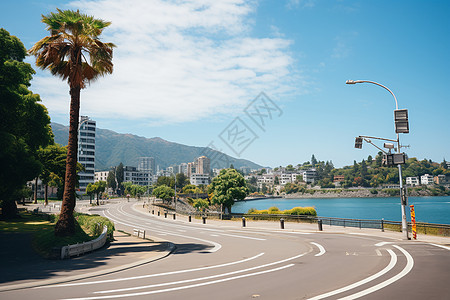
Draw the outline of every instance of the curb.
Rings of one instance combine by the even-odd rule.
[[[145,259],[135,262],[115,267],[108,269],[96,271],[89,273],[66,277],[61,278],[49,279],[33,282],[22,283],[10,285],[0,286],[0,292],[31,288],[44,286],[57,284],[72,281],[94,277],[113,273],[136,267],[152,262],[159,260],[166,257],[172,253],[176,248],[174,244],[170,242],[163,242],[166,244],[166,248],[161,254]]]

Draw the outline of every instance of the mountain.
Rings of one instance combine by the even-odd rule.
[[[149,138],[142,137],[130,134],[122,134],[106,129],[96,128],[96,160],[95,165],[97,171],[108,170],[112,166],[116,166],[121,162],[127,166],[137,166],[139,157],[154,157],[156,165],[158,165],[162,168],[178,164],[192,162],[197,157],[204,155],[211,159],[211,168],[225,168],[233,164],[235,168],[246,167],[253,169],[258,169],[263,167],[248,160],[235,158],[209,148],[190,146],[167,141],[159,137]],[[51,124],[55,138],[55,142],[65,146],[68,142],[68,137],[69,127],[64,125],[52,122]]]

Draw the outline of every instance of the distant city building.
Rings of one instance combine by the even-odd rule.
[[[244,166],[239,168],[240,170],[245,175],[249,174],[251,172],[251,168],[249,167]]]
[[[124,169],[124,182],[131,182],[136,185],[146,186],[150,185],[154,183],[155,176],[152,175],[151,171],[141,171],[136,169],[138,168],[129,166],[125,166]]]
[[[201,157],[196,158],[195,163],[196,173],[199,174],[205,174],[209,175],[210,173],[210,160],[209,158],[205,156],[201,156]]]
[[[94,182],[103,181],[107,181],[107,176],[108,178],[109,171],[101,171],[99,172],[95,172],[95,177]]]
[[[315,169],[311,169],[309,170],[305,170],[302,172],[303,180],[304,182],[309,183],[314,183],[316,176],[316,171]]]
[[[334,175],[334,180],[332,180],[336,183],[337,182],[344,182],[345,180],[345,176],[343,175]]]
[[[179,166],[179,173],[182,173],[187,176],[187,174],[188,164],[186,163],[181,163]]]
[[[87,185],[90,183],[94,183],[95,179],[95,150],[96,128],[96,122],[92,120],[87,116],[81,116],[79,124],[78,135],[79,135],[78,142],[78,161],[84,166],[85,170],[79,173],[79,188],[77,192],[80,194],[85,194]]]
[[[138,160],[138,166],[136,170],[149,172],[153,174],[156,174],[157,172],[155,165],[155,159],[152,157],[139,157]]]
[[[421,176],[420,181],[422,185],[429,185],[434,183],[434,179],[432,175],[426,174]]]
[[[419,177],[406,177],[406,185],[411,186],[416,186],[420,184],[419,179]]]
[[[201,184],[205,185],[209,185],[210,183],[210,178],[209,174],[201,174],[195,173],[190,175],[190,183],[197,186]]]
[[[434,177],[434,183],[438,185],[442,185],[446,183],[447,183],[446,176],[441,174],[442,175],[438,175]]]

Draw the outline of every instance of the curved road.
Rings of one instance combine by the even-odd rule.
[[[218,225],[188,223],[186,217],[175,220],[147,213],[127,202],[117,202],[102,207],[100,212],[115,222],[116,227],[131,232],[135,228],[143,229],[151,235],[173,242],[177,249],[168,257],[152,263],[115,273],[69,283],[1,293],[2,299],[194,299],[357,299],[448,299],[450,292],[450,248],[432,244],[393,240],[382,237],[309,231],[293,231],[257,228],[241,228],[237,222],[225,222]]]

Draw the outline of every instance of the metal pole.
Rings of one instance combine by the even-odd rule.
[[[402,230],[405,239],[409,240],[407,224],[406,213],[406,209],[407,201],[406,192],[405,194],[403,189],[402,174],[402,169],[400,164],[398,164],[399,175],[399,179],[400,197],[401,203],[402,225]],[[383,85],[373,81],[363,80],[349,80],[345,83],[349,84],[364,83],[369,83],[377,85],[387,90],[393,97],[395,101],[396,109],[397,111],[398,109],[398,102],[394,94],[390,89]],[[397,153],[401,153],[401,147],[399,139],[399,135],[397,132]]]

